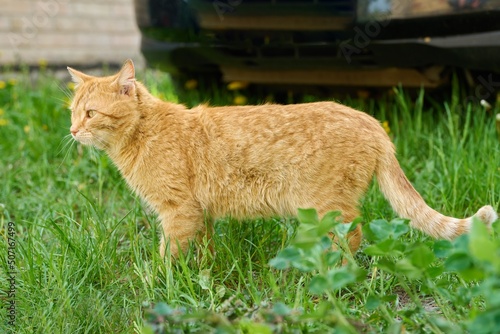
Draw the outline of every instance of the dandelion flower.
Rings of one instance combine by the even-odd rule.
[[[13,78],[12,78],[8,80],[9,85],[11,86],[15,86],[17,84],[17,80]]]
[[[245,96],[241,95],[238,95],[234,97],[233,103],[237,105],[243,105],[247,103],[247,98]]]
[[[24,131],[26,134],[30,132],[30,126],[29,125],[25,125],[24,127]]]
[[[0,119],[0,126],[4,126],[8,124],[8,120],[4,119]]]
[[[248,85],[248,83],[247,82],[237,81],[232,81],[234,82],[230,82],[227,86],[227,89],[230,90],[237,90],[246,88]]]
[[[184,87],[188,90],[192,90],[196,88],[197,88],[198,84],[197,80],[193,79],[189,79],[191,80],[186,81]]]
[[[67,85],[68,89],[71,89],[69,90],[74,91],[75,87],[75,83],[73,82],[68,82]]]
[[[0,79],[0,89],[4,89],[6,86],[6,85],[5,81],[1,81]]]
[[[38,64],[41,69],[45,69],[46,68],[48,64],[47,60],[42,58],[43,59],[39,59],[38,62]]]
[[[390,130],[389,123],[388,121],[384,121],[383,123],[382,121],[382,126],[387,134],[390,134]]]

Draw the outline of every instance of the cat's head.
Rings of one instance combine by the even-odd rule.
[[[137,84],[135,80],[135,70],[132,60],[127,60],[119,72],[113,76],[103,77],[93,77],[68,67],[69,72],[75,84],[75,94],[70,106],[71,114],[71,134],[75,140],[85,145],[91,145],[101,149],[110,149],[120,144],[135,131],[140,118],[138,110]]]

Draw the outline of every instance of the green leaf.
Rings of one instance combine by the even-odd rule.
[[[252,321],[248,319],[244,319],[239,322],[239,324],[240,328],[243,333],[262,334],[272,334],[272,330],[269,326],[265,324],[252,322]]]
[[[367,298],[367,300],[365,304],[365,308],[369,311],[372,311],[379,307],[382,303],[394,302],[397,298],[397,295],[393,294],[389,295],[385,295],[380,297],[379,296],[371,295]]]
[[[329,287],[329,283],[327,279],[323,276],[319,275],[312,278],[309,284],[309,291],[314,294],[321,294],[325,292],[328,288]]]
[[[349,268],[350,272],[354,274],[357,282],[363,282],[366,280],[368,272],[364,269],[356,266],[355,267],[351,266]]]
[[[444,271],[444,266],[440,265],[439,266],[433,267],[429,267],[426,271],[429,277],[431,278],[435,278],[442,274]]]
[[[276,303],[273,307],[273,312],[278,315],[282,316],[286,316],[290,314],[291,313],[291,309],[286,305],[284,303],[278,302],[280,303]]]
[[[293,267],[301,271],[306,272],[310,272],[316,270],[317,270],[318,266],[317,262],[315,258],[308,256],[310,257],[306,257],[300,261],[295,261],[297,262],[292,263]]]
[[[292,247],[287,247],[279,252],[275,258],[273,258],[269,261],[269,265],[279,270],[288,269],[293,263],[302,261],[302,254],[298,248]]]
[[[492,241],[489,233],[484,223],[474,219],[469,236],[469,249],[472,255],[479,260],[495,264],[499,264],[498,251],[498,247]]]
[[[390,259],[388,258],[383,258],[378,261],[378,264],[377,264],[380,269],[387,271],[391,273],[395,273],[396,271],[395,263]]]
[[[393,239],[397,239],[401,236],[407,233],[410,229],[408,225],[409,221],[404,219],[400,219],[396,218],[397,219],[393,219],[390,223],[391,229],[391,235]]]
[[[379,219],[380,220],[375,220],[367,224],[363,228],[363,232],[368,240],[376,242],[383,241],[390,237],[391,231],[391,227],[389,223],[385,220]]]
[[[364,307],[369,311],[372,311],[379,307],[381,303],[381,300],[377,297],[373,295],[368,296],[368,297]]]
[[[275,258],[270,259],[269,264],[270,266],[275,268],[279,270],[284,270],[289,268],[290,266],[290,262],[287,260],[283,258],[279,257],[275,257]]]
[[[331,237],[329,236],[324,236],[322,237],[321,237],[318,243],[318,245],[322,252],[323,251],[328,251],[332,249],[333,242]]]
[[[278,256],[291,262],[295,262],[299,261],[302,257],[302,253],[299,249],[292,247],[286,247],[278,253]]]
[[[397,272],[404,275],[410,279],[417,279],[421,277],[423,273],[423,270],[414,266],[408,258],[404,258],[396,262],[395,268],[396,272]]]
[[[373,245],[368,246],[364,249],[364,253],[368,255],[375,256],[387,256],[394,255],[394,250],[395,246],[399,244],[400,242],[392,239],[388,239]]]
[[[447,240],[439,240],[434,242],[433,249],[435,256],[439,258],[447,258],[450,254],[453,248],[453,246],[451,242]]]
[[[161,316],[166,316],[172,314],[173,310],[170,306],[163,302],[160,302],[156,304],[153,309],[154,312]]]
[[[339,268],[331,269],[327,274],[328,279],[330,283],[330,288],[333,290],[337,290],[343,288],[349,284],[355,282],[356,278],[355,274],[350,271],[345,267],[341,267],[343,268]]]
[[[210,269],[203,269],[205,270],[201,270],[198,276],[198,282],[200,286],[203,290],[207,290],[211,289],[212,286],[211,281]]]
[[[469,268],[472,266],[472,261],[470,257],[467,253],[465,253],[459,252],[461,253],[456,253],[449,256],[447,260],[445,262],[445,267],[447,270],[460,272]]]
[[[315,209],[311,208],[312,209],[298,209],[298,213],[297,217],[300,223],[303,224],[309,225],[313,225],[317,226],[319,221],[318,217],[317,212]]]
[[[457,251],[465,252],[463,253],[468,253],[469,251],[469,234],[465,234],[461,235],[452,241],[455,253]]]
[[[337,220],[341,214],[337,211],[332,211],[326,213],[319,223],[318,228],[318,236],[321,236],[326,235],[333,230],[334,227],[341,223]]]
[[[217,285],[215,292],[216,290],[215,296],[220,299],[221,299],[225,296],[226,292],[226,289],[224,285]]]
[[[476,281],[483,280],[485,277],[485,271],[481,269],[475,267],[471,267],[466,269],[465,269],[458,272],[460,277],[466,281]]]
[[[294,240],[292,240],[291,244],[296,247],[305,251],[308,251],[312,249],[312,248],[320,243],[320,239],[315,235],[312,236],[304,233],[300,233],[300,231],[298,231]]]
[[[411,256],[410,254],[411,263],[416,267],[421,269],[425,269],[429,267],[432,262],[434,261],[435,257],[434,253],[432,252],[430,248],[425,245],[419,245],[411,250]]]
[[[358,223],[351,222],[349,223],[344,223],[336,225],[334,229],[335,233],[335,235],[339,238],[346,238],[349,232],[353,231]]]
[[[341,253],[338,251],[332,251],[325,254],[325,260],[326,266],[331,267],[337,264],[339,261],[341,257]]]

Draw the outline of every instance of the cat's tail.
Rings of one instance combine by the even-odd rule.
[[[467,218],[461,219],[445,216],[429,207],[420,195],[414,188],[409,181],[402,170],[395,156],[394,152],[388,152],[379,160],[376,172],[377,180],[381,190],[390,203],[394,210],[403,218],[411,220],[411,226],[418,229],[435,238],[451,239],[469,231],[470,229],[473,217],[477,218],[488,226],[498,219],[498,215],[492,207],[488,205],[480,208],[474,216]]]

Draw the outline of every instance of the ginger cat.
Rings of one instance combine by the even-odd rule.
[[[409,182],[396,160],[394,146],[377,120],[364,113],[334,102],[324,102],[289,105],[274,105],[213,107],[199,106],[191,109],[153,97],[143,85],[135,80],[135,71],[132,61],[128,60],[117,74],[109,77],[93,77],[67,67],[77,86],[71,106],[71,133],[74,139],[85,145],[92,145],[106,152],[119,169],[129,185],[158,213],[163,229],[160,252],[163,257],[166,253],[166,245],[170,244],[170,254],[175,257],[180,250],[185,251],[190,241],[206,233],[205,218],[213,219],[230,216],[238,219],[277,216],[294,216],[299,208],[316,208],[320,216],[331,210],[340,210],[344,221],[349,222],[359,215],[357,206],[375,174],[383,193],[398,214],[411,220],[411,225],[436,238],[451,239],[469,230],[473,218],[459,219],[445,216],[430,208]],[[488,225],[498,218],[492,206],[484,206],[474,215]],[[360,225],[349,236],[351,251],[356,251],[361,241]]]

